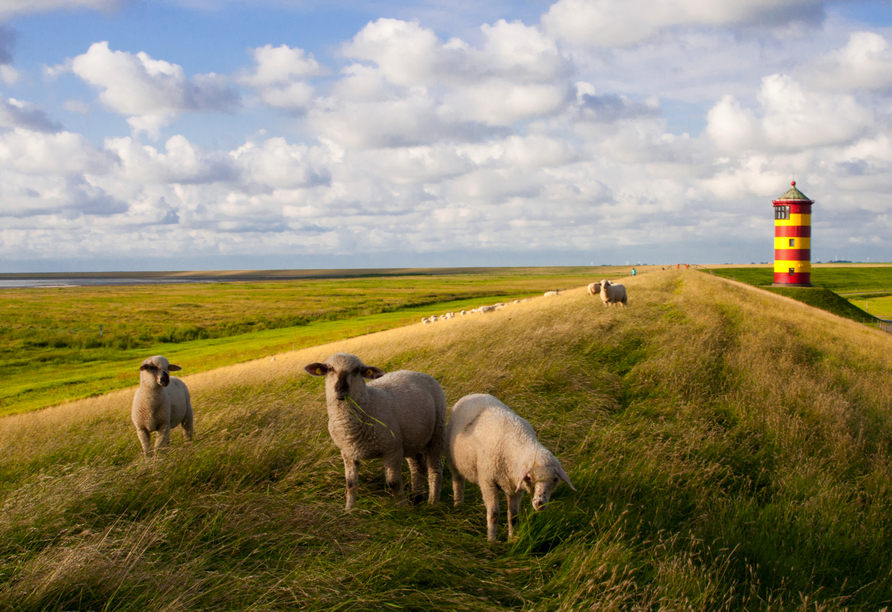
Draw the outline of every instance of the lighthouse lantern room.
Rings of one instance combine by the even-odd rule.
[[[810,280],[810,271],[811,207],[814,202],[796,188],[796,182],[792,181],[790,189],[779,198],[773,201],[775,217],[775,245],[774,284],[785,286],[812,286]]]

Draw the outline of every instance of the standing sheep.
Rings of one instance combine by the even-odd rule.
[[[169,371],[181,371],[181,366],[173,365],[163,356],[154,356],[144,360],[140,367],[140,385],[133,399],[131,415],[144,455],[149,456],[153,453],[150,437],[151,432],[159,432],[154,447],[155,451],[169,444],[170,429],[182,425],[185,440],[191,441],[193,436],[193,412],[189,391],[184,382],[178,378],[170,378]]]
[[[607,280],[603,280],[599,283],[591,283],[588,288],[589,295],[599,295],[605,307],[615,304],[622,304],[623,307],[627,307],[627,295],[625,287],[620,284],[614,284]]]
[[[533,509],[537,511],[545,507],[559,481],[563,480],[575,491],[568,477],[553,454],[539,443],[535,432],[529,423],[496,398],[486,394],[472,394],[462,398],[453,407],[447,431],[446,459],[452,474],[455,507],[463,503],[465,479],[480,486],[487,513],[487,534],[489,542],[497,539],[499,510],[498,489],[502,489],[507,497],[509,539],[513,538],[523,492],[531,492]]]
[[[332,356],[324,363],[311,363],[304,368],[312,376],[325,376],[329,433],[341,453],[345,468],[346,490],[346,511],[354,508],[357,498],[359,462],[382,457],[387,485],[398,502],[403,499],[402,458],[407,457],[411,475],[411,487],[414,503],[421,502],[425,472],[427,476],[430,505],[439,501],[442,484],[442,457],[445,444],[446,412],[446,399],[440,384],[428,374],[403,370],[386,374],[379,368],[365,365],[356,355],[339,353]]]

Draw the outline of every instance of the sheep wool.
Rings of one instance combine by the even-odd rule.
[[[178,378],[171,378],[168,372],[181,370],[180,366],[171,364],[164,356],[153,356],[144,360],[140,367],[140,385],[133,399],[131,417],[145,456],[151,456],[153,452],[150,440],[152,431],[158,433],[154,448],[155,452],[169,444],[170,429],[182,425],[185,441],[191,441],[194,433],[194,420],[190,394],[185,383]]]
[[[588,293],[591,295],[599,295],[605,307],[621,303],[623,307],[627,307],[628,302],[626,290],[624,286],[620,284],[614,284],[607,280],[603,280],[598,283],[593,283],[588,286]]]
[[[503,490],[507,498],[509,539],[513,538],[524,491],[532,494],[532,507],[537,511],[546,507],[554,490],[561,480],[575,490],[559,461],[540,443],[531,425],[494,396],[486,394],[473,394],[461,398],[453,407],[447,430],[446,458],[452,475],[455,507],[463,504],[465,480],[480,486],[487,515],[487,536],[489,541],[497,541],[499,510],[498,489]]]
[[[359,461],[379,458],[383,460],[386,483],[397,502],[403,502],[402,459],[407,458],[410,468],[413,503],[419,503],[423,496],[425,474],[427,478],[430,505],[438,503],[442,486],[443,454],[445,443],[446,417],[446,399],[442,387],[433,377],[423,373],[404,370],[388,373],[378,368],[364,364],[358,356],[338,352],[323,363],[311,363],[304,368],[311,375],[325,377],[329,432],[336,446],[340,449],[345,468],[346,492],[346,510],[354,509],[357,497]]]

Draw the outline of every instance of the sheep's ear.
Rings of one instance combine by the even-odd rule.
[[[322,363],[313,363],[304,367],[305,371],[313,376],[322,376],[326,375],[329,370],[329,365]]]
[[[530,478],[529,471],[528,469],[524,469],[521,475],[518,480],[517,485],[515,493],[521,492],[524,481]]]
[[[180,366],[171,364],[168,367],[168,371],[179,371],[183,369]]]
[[[569,478],[561,466],[557,466],[557,474],[561,480],[565,481],[571,489],[571,490],[576,491],[575,487],[571,483]]]
[[[382,377],[385,373],[382,369],[372,366],[365,366],[362,371],[362,375],[364,379],[373,380]]]
[[[148,368],[148,364],[142,364],[139,369],[140,371],[144,371]]]

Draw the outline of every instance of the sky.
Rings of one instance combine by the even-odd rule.
[[[889,1],[753,0],[381,0],[1,0],[0,5],[0,272],[588,265],[773,262],[774,200],[795,183],[814,203],[812,214],[812,260],[892,261],[892,5]]]

